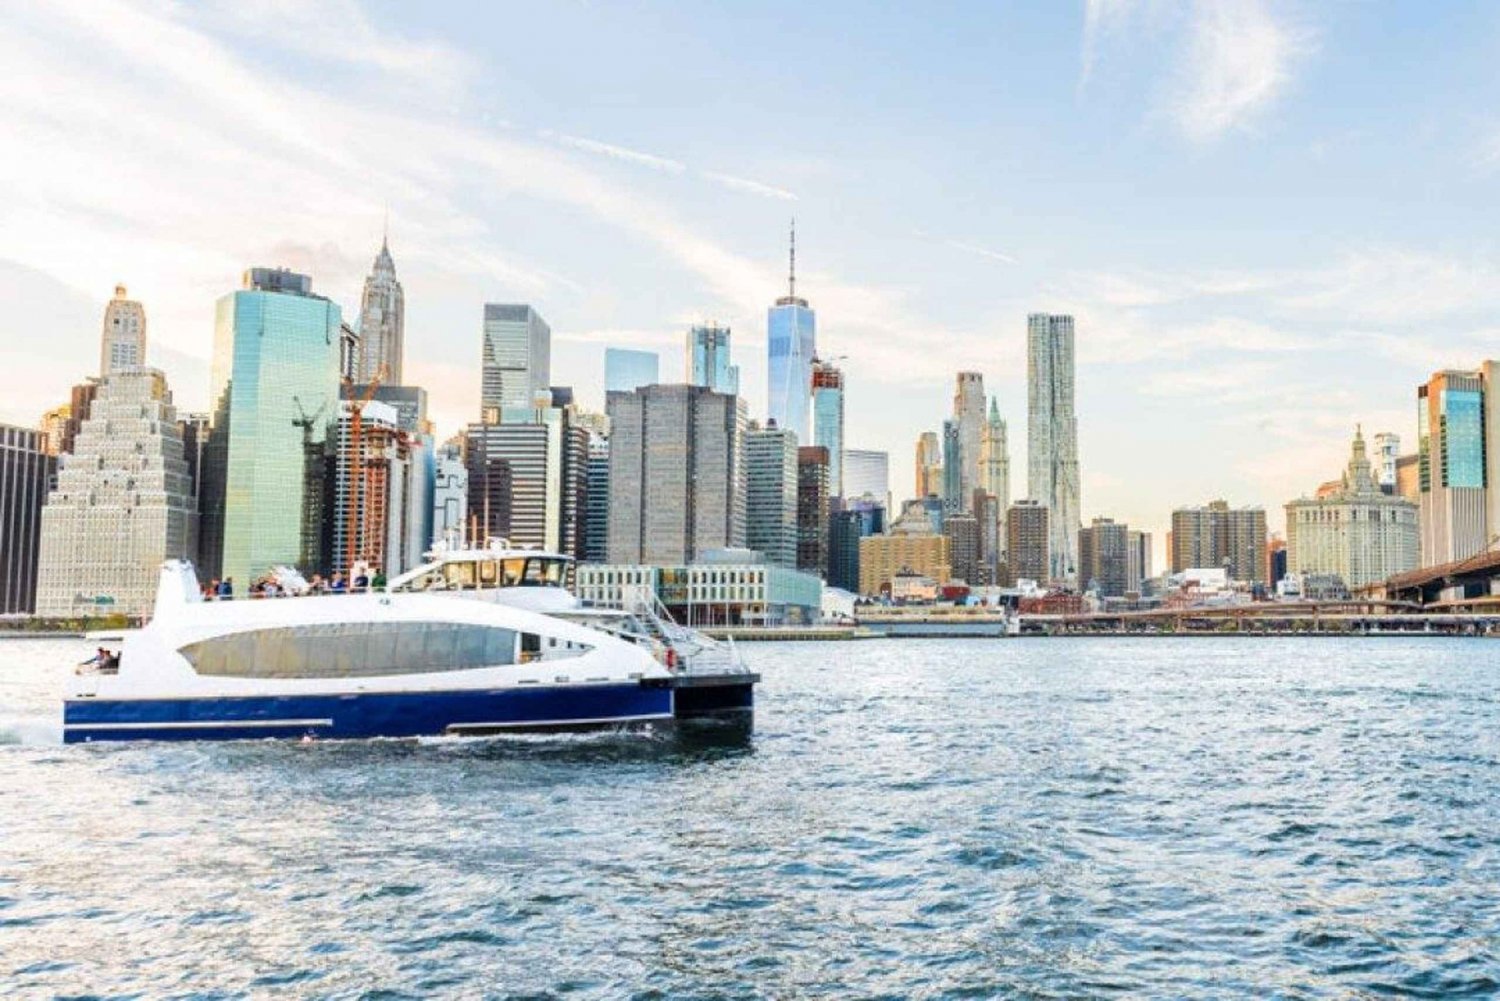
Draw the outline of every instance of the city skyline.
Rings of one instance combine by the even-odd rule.
[[[848,446],[908,455],[916,433],[941,427],[955,371],[981,371],[1011,430],[1013,477],[1025,459],[1024,315],[1039,310],[1076,316],[1082,522],[1103,515],[1162,534],[1171,509],[1223,496],[1264,507],[1279,528],[1281,506],[1343,462],[1348,429],[1357,423],[1416,441],[1413,388],[1444,367],[1472,368],[1490,354],[1488,312],[1497,302],[1492,240],[1457,206],[1493,185],[1484,85],[1431,121],[1430,100],[1388,102],[1379,115],[1331,97],[1370,82],[1352,63],[1362,42],[1392,48],[1397,75],[1430,69],[1420,53],[1450,42],[1432,88],[1446,92],[1477,65],[1495,14],[1477,6],[1452,8],[1440,26],[1410,14],[1247,4],[1167,12],[1129,3],[977,17],[973,49],[918,30],[909,59],[940,69],[876,127],[818,133],[857,99],[869,108],[868,80],[843,59],[800,84],[804,123],[768,115],[794,96],[780,84],[735,115],[706,98],[667,125],[623,107],[614,120],[569,114],[582,82],[544,85],[525,56],[489,100],[496,60],[449,22],[395,23],[355,5],[259,25],[224,11],[117,6],[19,11],[0,31],[0,50],[20,73],[49,85],[10,93],[17,139],[109,172],[60,171],[44,157],[6,167],[19,206],[0,234],[0,284],[12,301],[3,420],[33,426],[97,356],[98,318],[113,286],[124,283],[152,320],[147,362],[166,371],[181,410],[207,410],[214,302],[247,266],[284,265],[304,272],[352,318],[388,204],[408,305],[407,382],[435,389],[432,412],[445,435],[478,410],[470,338],[483,302],[529,302],[556,327],[555,371],[591,409],[602,409],[604,345],[674,350],[691,322],[714,317],[735,329],[750,415],[765,418],[765,309],[784,289],[785,220],[798,216],[802,294],[819,309],[819,351],[848,357]],[[977,81],[996,98],[892,162],[894,135]],[[356,35],[336,74],[321,75],[292,39],[311,28]],[[607,29],[557,11],[529,13],[538,41],[599,40]],[[891,12],[854,27],[849,51],[867,56],[916,22]],[[205,167],[203,150],[224,139],[247,156],[248,170],[229,184]],[[648,28],[586,75],[609,73],[664,39]],[[797,52],[831,46],[833,11],[809,19]],[[1451,198],[1392,199],[1393,185],[1416,184],[1436,177]],[[291,205],[255,198],[246,180],[297,184]],[[255,51],[291,67],[277,90],[256,80]],[[644,70],[631,80],[644,108],[669,84]],[[494,201],[479,186],[445,180],[458,166],[515,197]],[[689,13],[681,30],[716,39],[725,20]],[[890,193],[924,179],[940,192],[900,206]],[[1099,200],[1090,187],[1129,183],[1133,197]],[[1239,61],[1224,53],[1223,37],[1255,40]],[[184,54],[179,67],[153,64],[162,45]],[[910,495],[907,464],[899,461],[893,493]],[[110,81],[107,110],[81,99]],[[388,133],[422,138],[396,147],[370,143]],[[1036,176],[1031,154],[1058,167],[1049,181]],[[1407,156],[1400,166],[1375,155],[1390,146]],[[100,54],[101,38],[137,40]],[[852,173],[861,157],[882,165]]]

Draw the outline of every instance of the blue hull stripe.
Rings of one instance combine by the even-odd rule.
[[[407,737],[487,730],[600,726],[672,718],[672,691],[631,684],[436,692],[368,693],[337,695],[122,700],[86,699],[67,701],[64,712],[64,740],[69,743],[99,740],[186,740],[316,736],[334,738]]]

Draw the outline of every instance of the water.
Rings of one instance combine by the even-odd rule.
[[[1497,996],[1500,992],[1500,647],[1485,640],[1181,638],[747,645],[765,678],[756,735],[554,737],[408,743],[57,746],[55,692],[84,643],[0,642],[0,847],[0,995],[192,997],[802,998]]]

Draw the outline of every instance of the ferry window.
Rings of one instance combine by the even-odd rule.
[[[484,587],[495,587],[498,579],[498,563],[493,560],[483,560],[478,563],[479,579],[480,585]]]
[[[472,561],[448,563],[444,565],[444,570],[449,586],[456,589],[473,589],[475,581],[475,569]]]
[[[506,559],[502,565],[502,586],[507,587],[517,586],[521,583],[525,570],[525,559]]]
[[[238,677],[324,678],[363,677],[399,673],[425,673],[514,664],[517,658],[517,634],[514,630],[459,623],[366,622],[270,628],[223,636],[186,645],[180,651],[200,675]],[[529,650],[540,652],[540,636],[526,634]]]

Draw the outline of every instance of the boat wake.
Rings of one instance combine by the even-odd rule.
[[[0,709],[0,745],[50,746],[62,744],[62,724],[60,717],[44,714],[12,714]]]

